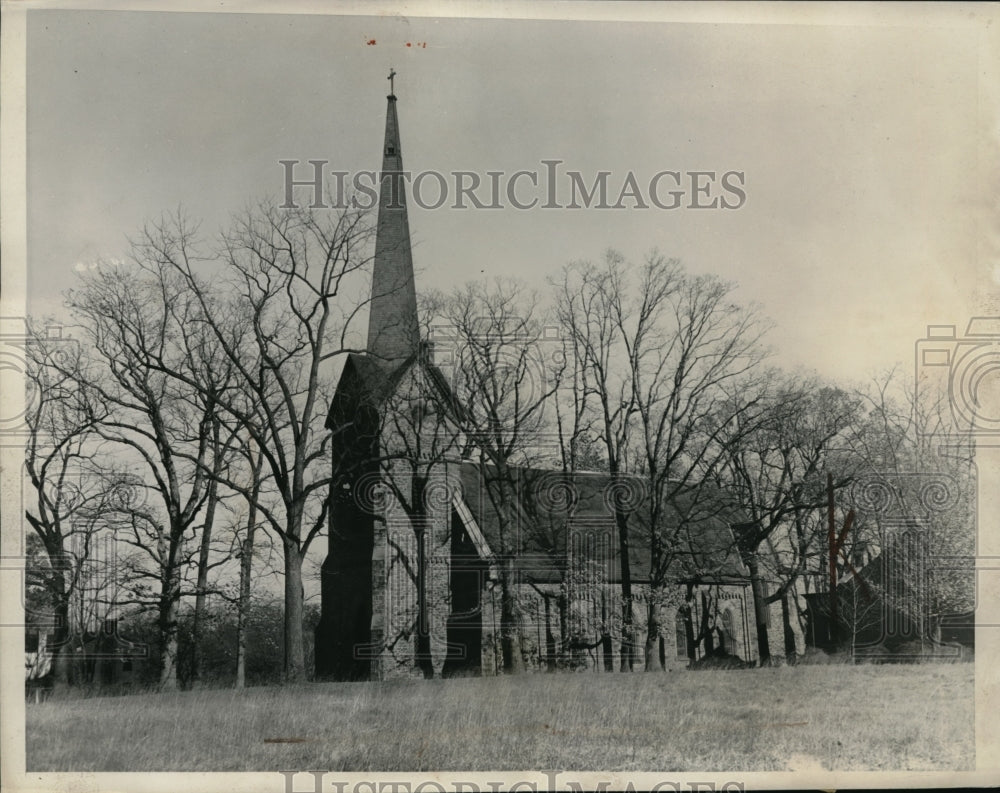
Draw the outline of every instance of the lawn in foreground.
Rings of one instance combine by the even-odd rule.
[[[795,769],[797,762],[835,770],[957,770],[974,768],[974,707],[973,665],[835,666],[639,674],[541,674],[518,677],[349,684],[311,684],[232,691],[222,690],[56,701],[27,706],[27,767],[29,771],[268,771],[296,769],[333,771],[516,770],[750,771]]]

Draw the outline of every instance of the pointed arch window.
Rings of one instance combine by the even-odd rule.
[[[732,608],[726,608],[722,615],[722,641],[725,652],[731,655],[737,655],[734,619]]]
[[[684,609],[680,608],[675,615],[675,654],[677,658],[687,658],[688,654],[688,643],[685,620],[686,617]]]

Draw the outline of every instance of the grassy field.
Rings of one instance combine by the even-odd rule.
[[[27,767],[29,771],[254,771],[299,769],[332,771],[509,770],[529,769],[666,771],[834,769],[838,770],[971,769],[974,763],[973,668],[972,664],[915,666],[829,666],[633,675],[573,674],[435,681],[410,680],[379,684],[311,684],[232,691],[222,690],[42,702],[27,708]]]

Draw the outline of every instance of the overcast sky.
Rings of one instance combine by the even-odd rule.
[[[847,25],[833,13],[821,15],[829,24],[616,23],[240,14],[33,11],[28,16],[28,295],[33,311],[51,310],[78,270],[101,258],[117,257],[142,221],[182,206],[211,232],[251,198],[282,192],[282,159],[329,160],[331,169],[351,171],[380,167],[389,66],[395,66],[404,165],[411,171],[537,171],[542,159],[558,159],[591,181],[599,171],[611,171],[612,199],[631,170],[644,190],[657,171],[743,171],[746,201],[738,210],[646,209],[410,209],[419,288],[440,287],[484,275],[515,275],[543,288],[545,277],[570,260],[600,258],[609,245],[638,260],[650,248],[740,283],[740,299],[759,302],[778,327],[772,340],[787,366],[805,366],[837,378],[863,378],[870,369],[913,360],[913,345],[929,324],[958,324],[989,307],[999,288],[983,211],[996,194],[996,106],[983,87],[990,52],[967,13],[952,13],[946,25]]]

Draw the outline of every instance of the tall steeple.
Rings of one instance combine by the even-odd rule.
[[[413,265],[412,260],[396,103],[393,87],[395,72],[391,70],[389,77],[391,89],[388,97],[382,168],[380,176],[379,205],[367,344],[368,354],[383,362],[396,365],[416,353],[419,343],[419,334]]]

